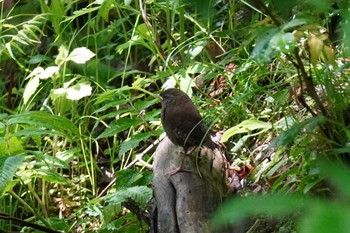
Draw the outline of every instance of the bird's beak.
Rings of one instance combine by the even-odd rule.
[[[158,94],[153,94],[153,96],[160,100],[164,99]]]

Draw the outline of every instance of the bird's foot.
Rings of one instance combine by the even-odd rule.
[[[192,149],[191,147],[189,151],[185,151],[184,154],[186,156],[191,155],[198,147],[197,146],[193,146]]]
[[[194,174],[200,174],[196,172],[191,170],[187,170],[183,168],[183,164],[185,160],[186,157],[191,155],[193,152],[197,147],[192,147],[190,151],[186,151],[186,150],[182,152],[181,153],[183,157],[182,158],[180,164],[181,165],[174,170],[167,173],[165,174],[169,176],[169,177],[181,172],[193,173]]]

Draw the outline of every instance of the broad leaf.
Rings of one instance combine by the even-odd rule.
[[[67,59],[68,60],[72,61],[78,64],[84,64],[88,61],[93,57],[96,55],[88,49],[84,47],[74,49],[68,56]]]
[[[64,117],[52,115],[46,112],[36,111],[31,112],[27,112],[18,114],[11,116],[8,122],[9,125],[20,124],[34,126],[42,128],[45,128],[53,130],[58,131],[62,134],[71,139],[78,136],[79,132],[75,125],[71,121]]]
[[[329,202],[324,201],[322,202],[316,202],[306,210],[303,218],[301,219],[298,232],[303,233],[330,233],[328,232],[337,233],[346,233],[350,232],[350,223],[349,225],[350,213],[349,208],[347,205],[336,203],[336,204]]]
[[[59,71],[59,67],[57,66],[51,66],[49,67],[48,67],[41,73],[39,77],[41,78],[39,79],[46,79],[51,77]]]
[[[254,130],[259,129],[270,129],[272,126],[272,124],[270,123],[257,120],[245,120],[239,124],[227,130],[223,135],[221,139],[222,142],[226,142],[229,138],[236,134],[243,133],[249,133]]]
[[[145,206],[152,197],[152,189],[145,186],[134,186],[136,187],[131,187],[119,190],[112,194],[111,194],[104,197],[102,199],[111,204],[119,204],[123,202],[128,200],[130,198],[138,203],[142,206]]]
[[[92,92],[92,87],[89,85],[91,84],[79,83],[71,87],[70,87],[66,90],[67,92],[67,99],[74,100],[79,100],[83,98],[83,97],[90,96]]]
[[[260,35],[257,40],[257,43],[252,53],[252,58],[256,60],[260,63],[265,63],[270,61],[281,52],[286,53],[292,51],[296,45],[296,42],[293,33],[289,32],[285,32],[278,28],[273,28],[267,30]]]
[[[106,22],[108,22],[109,12],[112,7],[112,5],[114,2],[114,0],[105,0],[104,2],[103,0],[101,7],[100,7],[98,12],[98,16],[103,18]]]
[[[121,132],[128,129],[133,126],[137,126],[138,124],[142,122],[142,120],[141,119],[133,118],[134,119],[128,118],[122,118],[114,122],[103,132],[96,138],[98,139],[108,137],[116,135]]]
[[[51,183],[64,184],[68,184],[69,182],[69,180],[65,179],[62,175],[52,170],[48,169],[41,168],[43,169],[39,169],[35,170],[36,176],[37,176]]]
[[[41,167],[45,167],[44,166],[51,168],[59,168],[70,169],[70,167],[69,163],[71,160],[71,159],[67,161],[58,158],[63,156],[56,156],[58,157],[52,156],[38,152],[34,152],[35,156],[39,161],[34,165]]]
[[[16,155],[24,151],[21,141],[16,137],[13,135],[8,135],[5,140],[1,140],[0,147],[0,155]]]
[[[321,161],[320,163],[321,173],[322,173],[327,176],[334,186],[335,187],[340,191],[339,194],[340,195],[345,197],[350,200],[350,181],[349,183],[350,177],[350,170],[349,166],[346,166],[340,163],[335,163],[328,161]]]
[[[314,34],[310,33],[307,40],[307,44],[309,49],[310,56],[310,60],[313,65],[316,65],[317,61],[321,55],[321,54],[323,50],[323,41],[316,36]]]
[[[237,223],[244,220],[246,217],[264,214],[275,217],[280,217],[289,213],[293,213],[302,208],[305,201],[302,196],[295,195],[275,194],[273,195],[269,195],[263,196],[263,195],[244,197],[235,197],[223,204],[214,215],[213,222],[215,226],[220,226]]]
[[[27,103],[30,98],[35,92],[37,89],[39,85],[39,81],[40,79],[38,75],[37,75],[30,79],[26,86],[24,90],[23,97],[24,104],[28,104]]]
[[[148,174],[153,174],[151,173],[141,172],[137,170],[129,169],[125,169],[123,170],[117,171],[115,177],[116,175],[117,179],[116,184],[115,183],[116,188],[120,189],[128,187],[141,186],[149,185],[151,181],[151,176]]]
[[[14,174],[19,166],[22,165],[25,158],[25,156],[1,156],[0,154],[0,197],[3,193],[8,183],[11,181]]]
[[[323,116],[318,116],[320,117],[315,117],[308,119],[305,120],[300,123],[295,124],[285,131],[283,131],[271,145],[272,146],[277,145],[278,147],[286,145],[293,142],[295,138],[300,132],[303,128],[307,127],[311,130],[312,130],[318,125],[325,122],[326,118]]]
[[[153,105],[159,101],[158,99],[153,99],[149,100],[138,100],[134,103],[134,107],[139,111],[144,110],[149,107]]]
[[[119,155],[121,155],[134,148],[138,146],[140,142],[145,141],[151,136],[153,135],[153,132],[149,133],[141,133],[137,134],[125,141],[121,144],[121,147],[119,151]]]

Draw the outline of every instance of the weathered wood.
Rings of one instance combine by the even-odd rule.
[[[210,233],[214,232],[211,228],[209,222],[213,212],[223,200],[227,193],[227,187],[226,162],[225,157],[217,148],[213,151],[207,148],[198,148],[193,151],[191,155],[186,155],[183,165],[184,169],[189,170],[194,172],[180,172],[170,176],[167,174],[179,166],[184,153],[183,148],[175,145],[167,138],[165,138],[159,145],[154,156],[154,177],[153,181],[154,195],[158,211],[158,232],[175,233]]]

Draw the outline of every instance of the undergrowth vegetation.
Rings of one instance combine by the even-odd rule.
[[[5,1],[0,1],[0,67],[1,71],[0,122],[0,229],[6,231],[33,232],[30,223],[66,232],[148,232],[151,225],[147,203],[152,199],[152,154],[164,134],[160,122],[160,104],[155,94],[168,87],[178,87],[190,95],[207,123],[215,130],[224,130],[222,138],[228,149],[233,172],[241,178],[241,186],[236,190],[243,198],[236,197],[223,205],[213,219],[213,225],[218,227],[239,221],[249,216],[256,220],[250,232],[350,232],[349,219],[350,106],[349,65],[350,6],[348,0],[308,1],[303,0],[282,2],[273,0],[237,1],[224,0],[208,1],[158,0],[150,1],[62,1]],[[261,219],[279,219],[263,224]]]

